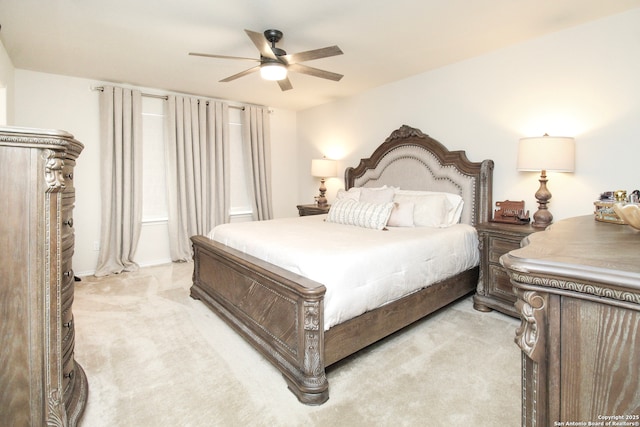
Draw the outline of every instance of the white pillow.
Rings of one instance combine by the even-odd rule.
[[[414,227],[414,203],[410,202],[406,202],[404,203],[394,203],[394,206],[387,224],[388,226],[399,227]]]
[[[330,208],[326,221],[336,223],[361,227],[380,230],[386,226],[394,206],[393,202],[381,204],[359,202],[352,199],[339,199]]]
[[[341,199],[352,199],[358,201],[360,197],[361,188],[357,187],[353,187],[347,191],[343,189],[339,189],[336,195],[336,199],[340,200]]]
[[[422,227],[446,227],[449,225],[448,221],[450,212],[453,208],[446,196],[441,194],[423,195],[407,195],[397,194],[394,199],[396,203],[414,203],[414,208],[413,217],[415,226]]]
[[[460,220],[464,205],[464,201],[459,194],[444,192],[424,191],[406,190],[396,189],[396,195],[422,196],[443,195],[445,196],[451,205],[447,218],[443,223],[443,226],[448,226],[456,224],[460,222]]]
[[[395,190],[391,187],[373,188],[362,187],[359,202],[376,203],[385,203],[392,202],[395,194]]]

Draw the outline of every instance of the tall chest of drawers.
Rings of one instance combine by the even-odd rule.
[[[4,252],[0,260],[0,416],[4,425],[27,426],[51,425],[58,426],[75,426],[82,414],[87,401],[88,385],[84,371],[74,358],[74,321],[72,311],[74,284],[72,257],[74,250],[73,212],[75,197],[73,174],[75,163],[84,146],[70,134],[63,131],[0,127],[0,238],[0,244]]]

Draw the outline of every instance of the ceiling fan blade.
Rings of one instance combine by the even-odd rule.
[[[244,29],[246,33],[260,52],[261,56],[273,59],[278,59],[271,49],[271,47],[263,34],[249,30]]]
[[[282,91],[285,91],[290,90],[293,88],[291,83],[287,76],[285,79],[279,80],[277,81]]]
[[[340,81],[343,75],[319,69],[296,63],[288,65],[288,70],[317,77],[335,81]]]
[[[301,52],[288,55],[284,55],[282,58],[289,64],[293,64],[306,61],[334,56],[343,54],[342,50],[337,46],[330,46],[328,47]]]
[[[189,52],[189,55],[193,56],[197,56],[213,58],[226,59],[240,60],[244,60],[256,62],[260,62],[260,60],[255,58],[238,57],[234,56],[219,55],[211,54],[199,53]]]
[[[220,82],[229,82],[239,78],[257,71],[260,69],[260,66],[257,66],[250,68],[241,72],[228,77],[224,79],[220,80]]]

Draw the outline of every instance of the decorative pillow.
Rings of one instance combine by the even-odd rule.
[[[401,227],[414,227],[414,208],[415,204],[411,202],[405,202],[403,203],[394,203],[394,206],[387,224],[388,226]]]
[[[396,189],[396,195],[409,196],[425,196],[444,195],[452,206],[449,208],[447,217],[442,226],[448,226],[456,224],[460,222],[460,220],[464,205],[464,201],[460,195],[454,193],[442,192],[426,191],[404,190]]]
[[[353,187],[347,191],[343,189],[339,189],[336,195],[336,199],[352,199],[358,201],[360,197],[361,189],[362,188],[357,187]]]
[[[387,186],[379,188],[372,188],[362,187],[359,200],[360,202],[375,203],[385,203],[392,202],[394,197],[395,191],[392,187],[385,187]]]
[[[442,194],[423,195],[417,196],[397,194],[394,199],[396,203],[413,203],[414,207],[413,218],[415,226],[440,227],[445,227],[451,225],[448,223],[450,212],[453,208],[446,196]]]
[[[381,204],[359,202],[352,199],[339,199],[331,206],[326,221],[331,222],[373,229],[381,230],[386,226],[394,206],[393,202]]]

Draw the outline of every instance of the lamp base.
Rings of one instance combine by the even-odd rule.
[[[315,197],[317,205],[320,207],[325,207],[329,204],[325,196],[326,191],[325,180],[323,177],[321,180],[321,184],[319,188],[320,195]]]
[[[539,228],[545,228],[551,224],[553,220],[552,214],[545,208],[544,209],[540,209],[534,213],[533,218],[533,222],[531,223],[532,227]]]
[[[546,184],[548,181],[546,175],[546,171],[542,169],[539,181],[541,185],[535,195],[538,205],[538,210],[534,213],[533,218],[532,226],[536,228],[545,228],[551,224],[553,220],[553,216],[547,208],[547,203],[551,198],[551,194],[548,190]]]

